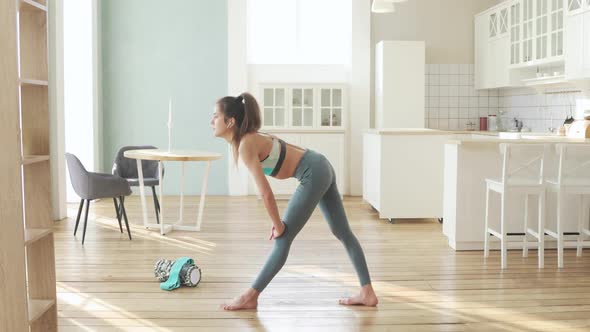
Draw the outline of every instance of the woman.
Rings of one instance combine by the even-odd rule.
[[[343,243],[354,266],[361,285],[360,293],[353,297],[340,300],[340,304],[376,306],[378,301],[373,289],[362,249],[358,241],[351,231],[336,184],[335,173],[329,161],[322,155],[314,151],[289,144],[276,137],[258,132],[261,122],[259,106],[254,97],[247,92],[237,97],[228,96],[220,99],[216,104],[216,109],[211,122],[215,136],[223,138],[232,146],[235,162],[240,158],[248,169],[256,183],[272,222],[270,239],[275,241],[272,251],[259,275],[250,288],[230,303],[222,306],[226,310],[255,309],[260,294],[285,263],[291,244],[296,236],[301,230],[318,204],[330,227],[333,234]],[[282,220],[273,194],[265,175],[273,176],[278,179],[297,178],[300,184],[289,202]]]

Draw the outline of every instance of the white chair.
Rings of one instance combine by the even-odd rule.
[[[528,253],[527,234],[532,234],[538,241],[538,264],[541,269],[544,265],[544,238],[543,233],[545,221],[545,198],[544,165],[547,148],[547,144],[511,143],[509,144],[500,144],[500,151],[503,156],[501,180],[486,179],[485,237],[484,244],[484,257],[489,257],[489,236],[492,235],[500,239],[501,245],[501,266],[504,270],[507,266],[507,236],[512,235],[523,235],[519,233],[514,234],[508,233],[507,220],[507,194],[514,192],[525,193],[524,210],[524,226],[523,257],[527,257]],[[489,213],[490,191],[498,192],[501,196],[500,232],[489,227]],[[538,222],[537,231],[528,228],[528,204],[530,195],[538,195]]]
[[[564,268],[564,263],[563,253],[564,245],[564,235],[578,235],[577,244],[577,257],[582,255],[584,235],[590,235],[587,213],[588,208],[584,203],[584,195],[590,195],[590,146],[579,144],[557,144],[556,149],[558,154],[557,177],[553,178],[547,179],[547,188],[548,192],[557,193],[557,210],[556,231],[545,229],[546,233],[557,240],[558,244],[557,252],[558,254],[558,268]],[[565,200],[568,195],[575,195],[579,196],[578,204],[578,219],[577,232],[568,232],[564,231],[564,208]]]

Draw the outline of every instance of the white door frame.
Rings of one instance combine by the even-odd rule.
[[[66,190],[65,137],[64,96],[64,0],[49,0],[48,5],[49,25],[48,46],[49,52],[49,99],[50,121],[50,143],[51,149],[50,158],[52,182],[51,186],[53,215],[53,220],[60,220],[67,217]],[[93,72],[93,98],[94,148],[95,162],[94,169],[98,170],[102,169],[102,100],[100,54],[100,31],[99,0],[91,0],[92,4]]]

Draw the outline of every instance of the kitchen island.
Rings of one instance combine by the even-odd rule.
[[[519,137],[510,139],[494,136],[474,134],[470,135],[457,135],[446,142],[444,148],[444,215],[443,233],[447,236],[449,244],[454,250],[483,250],[484,242],[485,197],[486,191],[485,178],[501,179],[502,158],[499,147],[500,143],[545,143],[549,145],[545,171],[546,177],[556,173],[557,155],[554,145],[558,143],[590,144],[590,139],[574,139],[561,136],[522,133]],[[524,219],[524,195],[514,193],[509,196],[509,202],[507,208],[507,233],[522,233]],[[577,228],[577,214],[576,201],[567,200],[564,227],[566,231],[571,230],[575,232]],[[499,230],[500,197],[491,193],[489,215],[490,225]],[[556,210],[555,195],[547,195],[546,207],[546,226],[555,230]],[[536,200],[530,200],[529,211],[530,225],[534,225],[537,215]],[[522,236],[513,236],[514,243],[508,248],[522,248]],[[498,241],[491,241],[491,248],[497,247]],[[545,247],[555,247],[553,242]],[[535,242],[529,242],[529,246],[534,246]]]
[[[421,128],[393,128],[391,129],[373,129],[366,132],[363,138],[363,198],[379,212],[379,217],[386,219],[443,218],[444,146],[447,141],[460,135],[471,134],[475,132],[437,130]],[[476,132],[482,135],[496,135],[491,132]]]

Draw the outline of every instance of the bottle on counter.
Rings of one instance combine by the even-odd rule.
[[[496,115],[488,115],[487,122],[487,130],[492,131],[496,131],[498,130],[497,119]]]
[[[486,117],[480,117],[480,121],[479,130],[482,131],[487,131],[488,126],[488,118]]]

